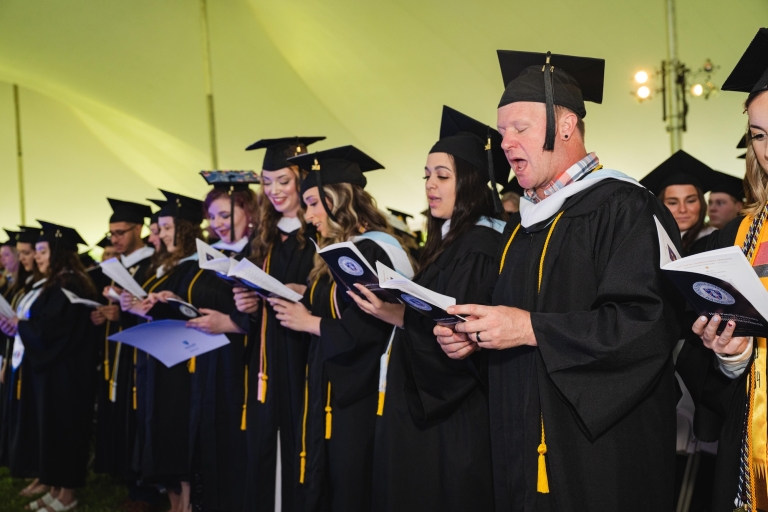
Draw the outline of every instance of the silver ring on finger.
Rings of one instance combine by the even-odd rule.
[[[480,336],[480,332],[478,332],[480,331],[476,332],[476,342],[480,343],[481,341],[482,343]]]

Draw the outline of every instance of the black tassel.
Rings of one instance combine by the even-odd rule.
[[[337,223],[338,222],[327,203],[322,181],[321,173],[320,168],[320,164],[315,160],[312,170],[316,172],[318,191],[319,197],[323,207],[330,219]]]
[[[553,151],[555,138],[555,126],[556,122],[554,106],[553,76],[554,66],[550,65],[551,52],[547,52],[546,63],[543,68],[545,89],[546,109],[546,134],[545,143],[543,149],[547,151]]]
[[[231,243],[235,242],[234,238],[235,236],[235,219],[234,221],[235,213],[235,206],[234,189],[234,185],[230,185],[229,194],[231,202],[231,211],[230,224],[231,222],[230,231],[230,239]]]
[[[492,194],[494,205],[494,210],[496,214],[501,214],[503,210],[499,196],[495,176],[493,158],[490,128],[489,126],[487,129],[487,143],[485,147],[487,158],[489,176],[492,190]]]

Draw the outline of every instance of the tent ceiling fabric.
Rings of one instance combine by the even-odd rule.
[[[243,148],[258,138],[310,133],[329,136],[317,149],[354,143],[388,167],[369,176],[369,188],[381,205],[415,213],[425,206],[420,178],[425,156],[438,135],[441,105],[447,104],[493,125],[502,83],[494,51],[500,48],[594,56],[607,59],[604,105],[588,105],[587,144],[606,166],[640,177],[670,154],[658,99],[639,105],[630,94],[635,70],[656,68],[666,55],[664,1],[548,0],[537,2],[471,0],[355,2],[350,0],[207,0],[220,168],[259,169],[261,154],[246,153]],[[136,0],[132,2],[0,0],[0,167],[4,184],[0,188],[0,219],[8,226],[19,223],[12,83],[20,85],[27,219],[53,219],[76,226],[92,244],[105,232],[109,209],[105,196],[134,200],[157,196],[158,187],[201,196],[207,188],[196,172],[210,167],[199,0]],[[712,1],[677,0],[680,58],[695,70],[708,58],[722,67],[714,81],[721,83],[768,13],[767,0],[745,0],[736,4]],[[740,94],[724,93],[708,101],[692,100],[685,149],[714,167],[735,175],[744,170],[733,145],[745,126]]]

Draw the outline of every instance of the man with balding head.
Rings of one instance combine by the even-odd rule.
[[[672,508],[675,454],[675,380],[671,353],[679,335],[680,299],[660,271],[656,218],[679,245],[675,221],[657,198],[624,174],[603,168],[596,155],[585,150],[584,101],[602,102],[604,60],[522,52],[499,52],[506,88],[498,109],[498,128],[504,138],[502,146],[524,192],[519,213],[510,215],[500,252],[500,275],[494,291],[494,306],[458,305],[448,310],[470,318],[452,330],[438,325],[434,331],[447,355],[460,359],[479,349],[487,349],[494,477],[497,511],[628,511],[667,510]]]

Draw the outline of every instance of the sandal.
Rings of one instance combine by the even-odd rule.
[[[69,505],[65,505],[58,500],[59,499],[55,499],[51,502],[46,507],[54,512],[64,512],[72,510],[76,508],[78,504],[78,500],[73,500]]]
[[[29,497],[33,497],[47,492],[50,490],[49,486],[40,483],[39,479],[34,479],[31,483],[19,492],[19,496]]]
[[[53,501],[57,500],[48,492],[40,498],[27,504],[25,508],[27,510],[38,510],[50,505]]]

